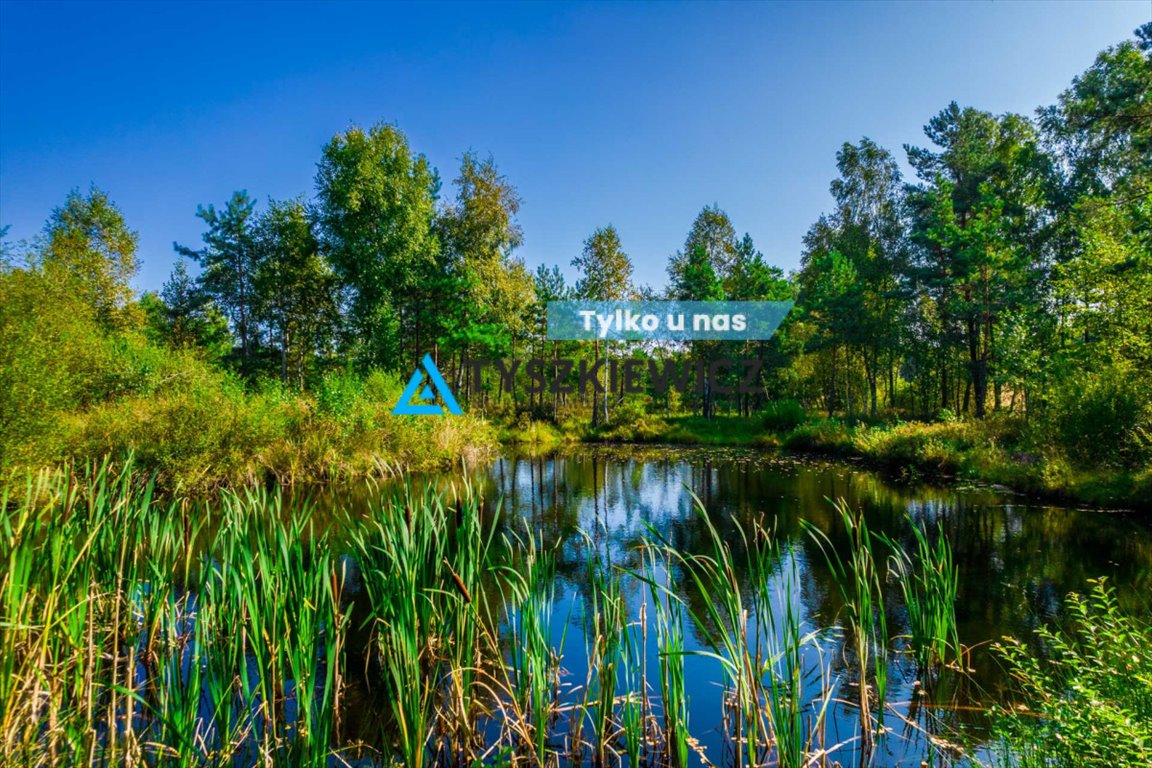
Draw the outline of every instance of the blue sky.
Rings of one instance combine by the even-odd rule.
[[[923,143],[922,125],[951,100],[992,111],[1028,113],[1052,100],[1097,54],[1152,17],[1152,3],[1143,2],[1017,3],[460,4],[144,4],[0,2],[0,218],[13,241],[33,236],[70,189],[95,183],[110,193],[140,236],[139,288],[159,288],[175,259],[170,243],[199,244],[198,203],[221,203],[238,188],[262,200],[310,194],[321,145],[351,123],[396,122],[440,170],[447,188],[464,150],[490,153],[521,193],[526,262],[568,265],[594,227],[614,223],[643,283],[662,285],[667,257],[681,245],[694,215],[706,204],[719,203],[775,265],[797,267],[804,231],[827,207],[837,147],[866,135],[903,157],[903,143]]]

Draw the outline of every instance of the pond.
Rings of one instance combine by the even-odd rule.
[[[651,618],[663,587],[682,600],[693,620],[686,620],[684,670],[692,762],[732,763],[734,723],[725,708],[724,668],[709,652],[709,595],[674,562],[654,571],[642,543],[661,539],[683,554],[708,554],[713,546],[710,526],[739,553],[741,536],[762,526],[778,546],[774,575],[778,614],[785,605],[796,613],[802,633],[816,633],[802,659],[804,699],[828,705],[820,742],[841,765],[859,764],[863,750],[858,703],[859,667],[847,642],[842,599],[815,531],[823,532],[831,549],[848,558],[848,539],[833,501],[840,499],[862,513],[872,531],[914,551],[913,524],[948,540],[960,577],[955,609],[960,642],[967,649],[963,663],[925,674],[902,648],[908,620],[898,591],[882,562],[883,606],[890,656],[884,736],[872,748],[871,765],[966,764],[969,758],[988,759],[986,708],[1004,699],[1007,682],[991,646],[1006,635],[1028,640],[1040,624],[1059,620],[1062,600],[1069,592],[1089,590],[1089,580],[1106,576],[1128,608],[1147,611],[1152,587],[1152,535],[1146,521],[1119,513],[1053,506],[1002,489],[897,481],[851,463],[779,456],[752,450],[636,447],[578,447],[547,456],[507,455],[471,473],[471,480],[489,500],[502,499],[499,528],[536,537],[546,549],[555,547],[555,600],[548,629],[562,671],[563,685],[576,697],[587,679],[589,641],[584,609],[591,599],[589,557],[625,576],[621,581],[632,644],[652,697],[658,697],[658,650]],[[352,681],[345,737],[378,744],[384,702]],[[355,509],[364,491],[345,487],[313,497],[321,509]],[[460,483],[459,473],[408,479],[408,483]],[[751,582],[748,559],[736,555],[733,562],[740,582]],[[640,577],[658,572],[655,589]],[[695,498],[709,512],[707,521],[696,507]],[[623,696],[628,681],[617,683]]]

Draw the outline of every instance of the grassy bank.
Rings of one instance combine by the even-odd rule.
[[[99,337],[58,354],[70,360],[65,368],[28,374],[0,397],[11,407],[0,425],[0,479],[18,477],[28,470],[112,458],[120,462],[133,455],[136,466],[156,473],[159,486],[171,493],[202,493],[213,488],[273,480],[284,483],[344,480],[378,473],[385,464],[425,470],[456,465],[462,459],[483,457],[497,446],[495,432],[484,419],[466,414],[446,420],[391,414],[404,385],[393,375],[376,372],[363,375],[333,371],[318,379],[309,391],[293,390],[274,381],[250,382],[188,354],[160,349],[132,335],[113,341]],[[82,363],[75,358],[82,353],[90,358]]]
[[[1001,485],[1036,496],[1100,506],[1152,509],[1152,466],[1134,467],[1078,462],[1046,434],[1046,425],[1030,423],[1019,417],[995,414],[982,421],[949,419],[933,422],[867,421],[807,416],[799,407],[784,403],[752,416],[717,416],[712,418],[634,414],[595,428],[569,421],[558,425],[534,422],[499,429],[501,441],[549,447],[578,442],[640,443],[747,447],[779,449],[863,460],[910,480],[922,477]]]
[[[57,443],[48,453],[76,462],[106,455],[122,457],[132,454],[137,465],[158,472],[160,483],[169,491],[201,491],[217,486],[271,480],[283,483],[346,480],[378,473],[385,464],[416,469],[444,468],[489,454],[496,447],[495,433],[483,419],[467,415],[446,419],[392,415],[391,410],[403,387],[394,377],[376,373],[364,377],[336,374],[326,377],[313,392],[294,392],[272,385],[253,391],[228,381],[185,382],[178,386],[161,385],[148,396],[126,397],[67,415],[61,421]]]

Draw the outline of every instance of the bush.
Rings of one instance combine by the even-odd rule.
[[[879,427],[857,431],[854,444],[858,452],[868,458],[897,466],[914,467],[930,470],[952,472],[959,468],[965,452],[972,448],[980,436],[979,426],[959,422],[929,424],[919,423],[903,423],[887,428]]]
[[[1152,624],[1125,614],[1119,607],[1114,591],[1101,579],[1087,597],[1072,594],[1066,602],[1069,626],[1065,629],[1042,628],[1038,633],[1045,650],[1041,656],[1014,639],[996,647],[1017,687],[1020,705],[994,713],[1005,765],[1021,768],[1067,766],[1112,768],[1152,766]]]
[[[792,449],[817,451],[848,455],[855,451],[853,437],[855,432],[838,420],[829,418],[820,418],[800,425],[785,437],[783,443],[784,447]]]
[[[767,403],[761,412],[763,427],[770,432],[787,432],[795,429],[805,422],[806,414],[800,403],[795,400],[781,400]]]
[[[1078,377],[1069,382],[1060,390],[1051,406],[1050,424],[1056,434],[1063,449],[1075,463],[1087,467],[1135,468],[1145,466],[1152,462],[1152,402],[1149,394],[1135,378],[1117,368]]]

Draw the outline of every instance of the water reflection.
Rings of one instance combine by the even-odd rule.
[[[776,457],[749,450],[583,447],[553,456],[507,456],[472,474],[489,499],[503,498],[502,526],[519,531],[526,527],[547,544],[560,543],[556,566],[561,602],[555,615],[568,618],[568,627],[554,627],[554,638],[566,637],[563,663],[575,681],[585,678],[580,608],[587,589],[589,546],[601,562],[633,571],[643,570],[641,541],[654,531],[684,553],[703,553],[710,547],[706,524],[694,510],[694,495],[708,509],[715,526],[728,540],[757,523],[771,528],[792,554],[783,574],[795,569],[796,580],[786,588],[808,630],[833,627],[842,605],[820,549],[799,524],[804,519],[824,532],[841,555],[847,555],[847,539],[830,499],[842,498],[866,515],[870,527],[913,550],[915,546],[908,518],[949,538],[961,577],[956,608],[961,641],[972,649],[969,674],[946,673],[933,681],[919,681],[914,664],[901,660],[893,665],[889,698],[895,711],[886,720],[894,732],[880,743],[873,765],[919,765],[929,749],[923,728],[945,739],[979,743],[984,727],[981,712],[1001,694],[1005,682],[988,646],[1007,634],[1027,639],[1038,624],[1059,618],[1060,600],[1070,591],[1086,591],[1089,579],[1106,576],[1119,588],[1120,601],[1130,610],[1148,611],[1152,587],[1152,538],[1145,523],[1121,515],[1041,505],[1011,494],[987,489],[898,484],[851,464]],[[690,658],[687,663],[692,730],[715,763],[724,747],[719,664],[705,658]],[[845,766],[855,760],[859,719],[850,703],[858,671],[844,646],[829,635],[818,661],[829,665],[842,702],[833,707],[828,723],[827,745],[845,744],[835,755]],[[695,590],[684,574],[673,568],[668,583],[699,616],[710,597]],[[891,635],[902,634],[907,624],[893,584],[888,586],[885,608]],[[321,498],[321,507],[356,507],[357,491],[346,489]],[[634,579],[624,583],[633,613],[654,596]],[[695,626],[688,644],[703,648],[709,627]],[[460,482],[448,475],[423,479],[439,483]],[[947,749],[935,761],[950,761]]]

